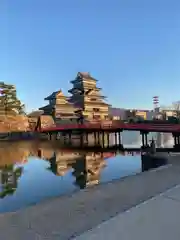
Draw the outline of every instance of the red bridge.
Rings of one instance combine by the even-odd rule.
[[[99,123],[93,124],[95,123],[75,124],[61,125],[57,126],[53,126],[49,128],[42,128],[38,131],[44,133],[45,133],[74,131],[75,130],[81,130],[85,132],[102,131],[114,132],[126,130],[129,131],[133,131],[152,132],[161,132],[176,133],[180,133],[180,124],[171,124],[165,123],[167,124],[161,123],[163,124],[157,123],[122,123],[112,122],[111,124]]]

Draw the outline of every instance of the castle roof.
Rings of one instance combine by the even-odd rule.
[[[54,99],[58,97],[58,98],[63,97],[61,98],[66,98],[63,93],[62,90],[57,90],[59,91],[56,91],[51,94],[47,97],[46,96],[45,100],[49,100]]]
[[[78,81],[79,79],[77,78],[81,78],[83,80],[92,80],[97,82],[98,80],[92,77],[89,72],[78,72],[75,80],[72,80],[71,83],[74,83]]]
[[[100,101],[97,102],[93,101],[89,101],[85,102],[86,105],[90,105],[103,106],[112,106],[110,104]]]
[[[47,109],[49,110],[49,109],[53,107],[50,105],[46,105],[44,106],[39,108],[39,110],[43,110],[43,111]]]
[[[35,110],[37,111],[33,111],[26,116],[30,117],[37,117],[41,116],[44,112],[41,110]]]
[[[91,76],[89,72],[78,72],[77,76],[79,76],[85,79],[89,79],[97,81],[96,79]]]

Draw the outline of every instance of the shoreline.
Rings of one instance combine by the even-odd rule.
[[[108,183],[95,186],[64,196],[46,200],[42,203],[19,210],[16,212],[11,212],[0,214],[0,230],[5,239],[17,239],[13,236],[18,236],[17,240],[26,239],[31,236],[31,239],[35,239],[37,232],[40,236],[52,239],[68,239],[77,236],[86,231],[111,218],[119,213],[123,212],[179,184],[180,184],[180,156],[168,156],[170,164],[165,166],[118,180],[112,181]]]

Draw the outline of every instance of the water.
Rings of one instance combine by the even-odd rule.
[[[84,188],[91,187],[92,185],[104,183],[141,172],[145,164],[142,160],[140,154],[128,155],[121,155],[123,154],[89,152],[85,153],[79,152],[66,151],[51,145],[48,143],[26,142],[16,143],[1,143],[0,152],[0,212],[5,212],[14,211],[21,208],[35,204],[50,198],[72,193]],[[140,142],[138,134],[123,135],[125,146],[140,146]]]
[[[149,133],[148,136],[148,141],[150,142],[152,139],[153,138],[156,142],[157,147],[173,147],[174,143],[174,140],[171,133]],[[142,143],[142,139],[140,133],[141,132],[137,132],[125,131],[123,132],[122,133],[122,140],[124,147],[132,147],[137,148],[135,147],[140,147]],[[114,143],[113,139],[113,135],[114,136],[112,133],[112,139],[111,139]]]

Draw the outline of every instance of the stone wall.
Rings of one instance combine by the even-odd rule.
[[[55,126],[55,123],[52,117],[53,116],[43,115],[41,116],[40,116],[38,121],[40,121],[40,127],[43,128],[47,128]]]
[[[7,116],[0,116],[0,133],[13,132],[19,132],[28,131],[29,129],[29,124],[28,117],[20,115],[12,116],[5,115]]]
[[[39,124],[41,128],[45,128],[53,126],[55,125],[53,118],[50,116],[44,116],[46,115],[41,116],[38,118],[29,118],[26,116],[18,115],[14,116],[10,115],[12,116],[5,115],[7,116],[0,116],[0,133],[17,132],[21,132],[34,131],[38,123]]]
[[[45,128],[49,127],[54,126],[55,123],[52,117],[53,116],[43,115],[42,116],[36,117],[29,117],[28,119],[29,123],[29,127],[30,131],[36,131],[36,127]]]

